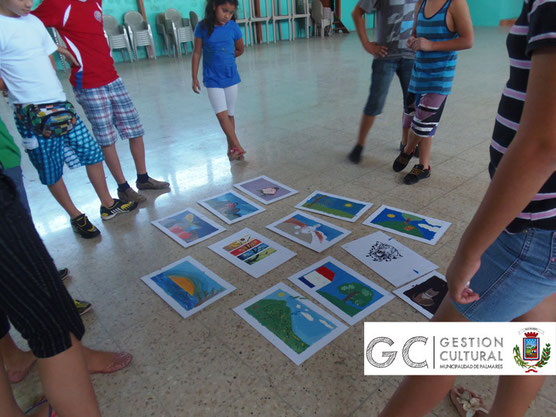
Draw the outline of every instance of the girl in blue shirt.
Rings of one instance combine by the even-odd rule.
[[[244,48],[241,31],[235,20],[235,11],[238,5],[238,0],[208,0],[205,11],[205,18],[196,26],[193,57],[192,62],[192,88],[195,93],[200,94],[200,84],[197,76],[201,54],[204,54],[203,65],[203,83],[222,129],[226,135],[228,144],[228,156],[230,160],[238,160],[243,159],[245,151],[240,144],[235,131],[235,124],[234,113],[237,96],[238,85],[241,81],[237,69],[235,58],[243,54]]]

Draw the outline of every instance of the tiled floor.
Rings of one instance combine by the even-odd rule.
[[[410,187],[401,184],[401,176],[390,169],[400,139],[401,91],[394,81],[384,112],[371,132],[362,163],[356,167],[345,159],[355,140],[360,115],[369,87],[371,59],[360,47],[356,34],[248,48],[238,62],[242,81],[237,110],[238,136],[248,153],[245,161],[232,164],[227,161],[225,141],[204,92],[199,97],[191,92],[190,57],[117,65],[145,124],[149,174],[171,182],[169,193],[147,192],[149,200],[136,212],[102,224],[98,213],[99,205],[83,169],[68,171],[64,177],[75,202],[102,231],[102,238],[86,242],[71,231],[68,218],[41,183],[25,155],[23,161],[26,185],[36,225],[58,266],[68,266],[73,274],[68,288],[75,297],[92,301],[95,309],[84,317],[87,329],[85,342],[95,348],[128,350],[136,356],[131,367],[117,374],[92,378],[105,417],[145,416],[270,416],[275,417],[304,416],[375,416],[394,390],[399,378],[363,377],[363,322],[353,327],[298,368],[230,309],[329,254],[386,288],[394,288],[336,245],[319,255],[265,229],[266,225],[289,213],[300,199],[317,189],[372,202],[377,206],[383,203],[451,221],[453,225],[437,245],[431,246],[402,238],[398,239],[445,269],[461,235],[488,184],[488,149],[497,103],[508,72],[504,34],[493,28],[477,28],[475,48],[460,54],[454,91],[450,97],[432,150],[432,178]],[[227,228],[225,233],[185,250],[152,226],[150,222],[189,206],[202,210],[195,201],[231,188],[231,184],[263,174],[296,188],[301,194],[266,207],[268,211]],[[139,280],[143,276],[190,254],[238,289],[189,319],[182,319]],[[217,256],[206,247],[246,226],[258,231],[299,253],[295,258],[256,281]],[[425,318],[397,298],[367,318],[372,321],[421,321]],[[550,379],[527,415],[548,417],[555,415],[556,384]],[[17,398],[24,407],[41,391],[35,372],[23,383],[15,386]],[[495,390],[495,378],[474,377],[461,380],[491,399]],[[135,178],[131,156],[124,142],[117,145],[130,184]],[[349,241],[373,232],[361,223],[365,216],[354,224],[331,220],[353,231]],[[447,399],[430,414],[440,417],[457,416]],[[15,134],[8,106],[0,105],[0,114]],[[66,74],[60,73],[69,96],[73,100]],[[115,181],[107,179],[115,195]]]

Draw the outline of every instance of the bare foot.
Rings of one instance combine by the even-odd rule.
[[[27,376],[36,361],[35,357],[31,351],[22,351],[18,350],[17,352],[10,355],[5,359],[4,364],[6,368],[7,373],[9,382],[13,384],[20,382]]]
[[[132,355],[125,352],[107,352],[89,349],[84,347],[83,349],[88,369],[91,374],[98,373],[111,373],[116,372],[128,366],[132,360]]]
[[[456,387],[450,391],[450,398],[459,415],[462,417],[483,417],[487,416],[488,412],[481,397],[474,393],[462,387]]]

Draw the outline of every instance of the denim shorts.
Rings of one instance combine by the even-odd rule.
[[[118,133],[122,139],[133,139],[144,135],[144,130],[137,111],[121,78],[119,78],[114,81],[104,86],[96,88],[82,89],[74,88],[74,93],[78,102],[84,109],[86,115],[92,126],[93,133],[98,143],[101,147],[111,146],[116,142]]]
[[[504,231],[482,256],[480,269],[471,280],[470,287],[481,297],[478,301],[468,304],[459,304],[454,302],[456,309],[470,321],[487,322],[495,321],[505,322],[510,321],[528,312],[549,296],[556,293],[556,232],[542,229],[528,229],[520,233],[512,234]]]
[[[364,113],[369,116],[376,116],[381,114],[387,97],[390,85],[395,73],[399,77],[403,95],[403,100],[405,100],[407,94],[414,62],[415,59],[401,58],[395,59],[374,59],[372,66],[371,86],[368,99],[364,109]]]

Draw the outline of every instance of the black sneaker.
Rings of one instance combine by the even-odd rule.
[[[399,150],[401,152],[403,152],[405,148],[405,145],[401,142],[400,141]],[[417,146],[414,152],[414,156],[417,157],[419,157],[419,147]]]
[[[393,169],[395,172],[399,172],[403,170],[408,164],[411,159],[414,155],[413,153],[409,154],[405,154],[402,150],[395,160],[393,164]]]
[[[65,268],[58,270],[59,279],[63,281],[67,279],[69,275],[69,270],[68,268]]]
[[[416,164],[412,169],[409,174],[404,177],[403,182],[408,185],[411,185],[416,183],[423,179],[429,178],[431,174],[430,165],[428,169],[424,169],[424,166],[421,164]]]
[[[353,149],[348,156],[348,159],[355,164],[358,164],[361,160],[361,156],[363,148],[361,145],[356,145]]]
[[[77,233],[82,237],[88,239],[93,238],[100,235],[100,231],[91,223],[85,214],[81,214],[81,215],[71,220],[71,224],[73,231]]]
[[[92,304],[86,301],[85,301],[74,299],[74,304],[79,314],[79,315],[83,315],[88,312],[92,309]]]
[[[127,213],[132,211],[136,209],[139,203],[132,201],[125,203],[118,199],[114,199],[114,203],[111,207],[107,207],[101,206],[100,210],[102,221],[109,220],[122,213]]]

